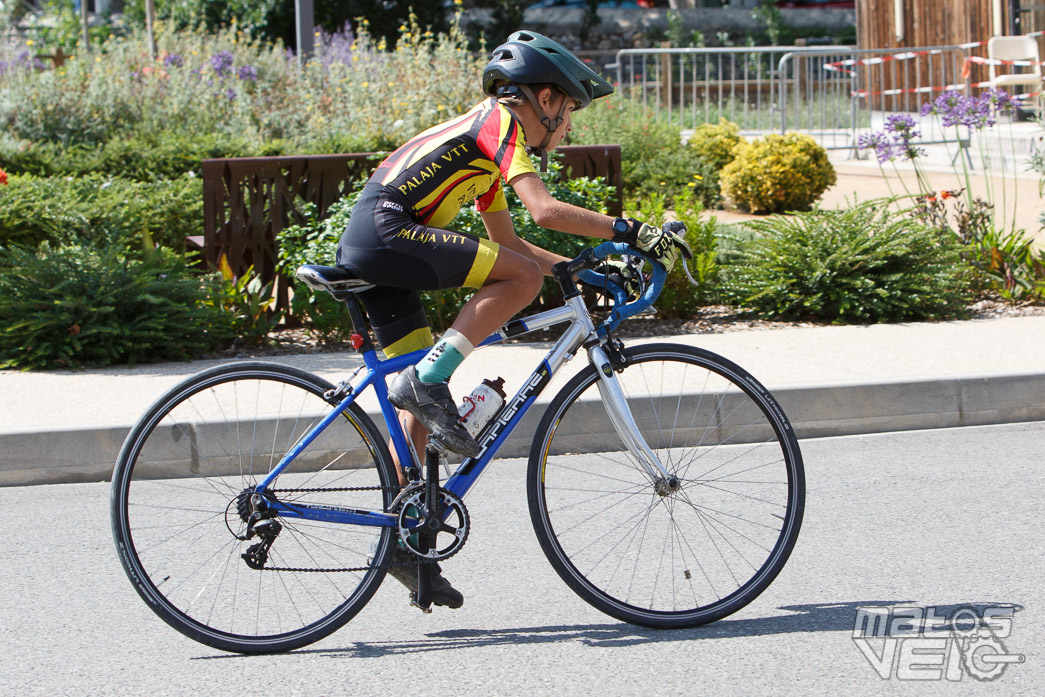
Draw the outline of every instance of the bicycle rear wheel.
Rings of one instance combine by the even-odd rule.
[[[613,428],[599,397],[597,369],[588,365],[556,395],[537,429],[528,464],[528,493],[531,518],[543,550],[560,577],[587,602],[610,615],[630,623],[657,628],[689,627],[714,621],[747,605],[772,582],[784,565],[797,539],[803,514],[805,487],[801,454],[791,426],[773,396],[743,369],[713,353],[682,345],[656,344],[625,349],[626,367],[617,375],[641,434],[679,484],[676,489],[664,488],[636,462]]]
[[[281,527],[262,569],[252,568],[242,556],[259,539],[240,540],[247,526],[241,502],[291,447],[332,408],[322,396],[332,385],[304,371],[274,364],[244,362],[207,370],[183,382],[155,402],[126,438],[114,471],[110,507],[114,539],[125,570],[139,594],[162,619],[190,638],[219,649],[247,653],[283,652],[314,642],[344,625],[366,604],[378,587],[393,546],[392,529],[363,527],[284,517],[277,518]],[[353,405],[290,464],[268,491],[281,502],[388,511],[398,487],[394,466],[378,430],[363,410]]]

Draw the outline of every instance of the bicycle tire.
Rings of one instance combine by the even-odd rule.
[[[161,619],[190,638],[217,649],[242,653],[271,653],[287,651],[315,642],[343,626],[368,602],[383,579],[394,543],[392,528],[371,528],[280,517],[282,527],[263,570],[252,569],[240,555],[259,540],[239,540],[247,526],[236,505],[239,494],[254,486],[307,430],[332,408],[322,396],[332,385],[297,368],[260,362],[242,362],[210,369],[191,377],[156,400],[127,436],[114,469],[110,501],[111,525],[121,564],[138,593]],[[283,472],[270,488],[281,501],[388,511],[398,486],[394,466],[380,432],[362,409],[353,404],[335,421]]]
[[[701,349],[673,344],[655,344],[625,349],[626,367],[617,374],[640,432],[668,470],[681,480],[678,490],[659,494],[654,480],[631,457],[610,422],[599,398],[597,367],[589,365],[565,385],[550,403],[535,433],[528,464],[528,502],[532,522],[543,551],[561,578],[589,604],[622,621],[653,628],[691,627],[714,621],[743,608],[765,590],[783,568],[800,532],[806,490],[801,453],[792,428],[775,398],[747,372],[723,357]]]

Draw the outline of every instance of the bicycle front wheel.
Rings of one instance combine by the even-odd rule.
[[[341,627],[365,605],[380,583],[394,542],[391,528],[363,527],[284,517],[276,519],[281,528],[267,552],[267,559],[258,569],[257,557],[243,557],[259,538],[244,540],[253,488],[331,408],[322,395],[333,386],[305,371],[273,364],[244,362],[207,370],[182,383],[155,402],[126,438],[113,474],[110,517],[120,559],[137,592],[162,619],[191,638],[218,649],[248,653],[282,652],[316,641]],[[353,404],[305,449],[274,482],[265,495],[290,505],[305,504],[380,511],[389,509],[398,486],[393,464],[378,430],[364,412]]]
[[[672,485],[650,474],[631,454],[611,424],[599,395],[597,369],[590,365],[571,380],[552,401],[537,430],[529,458],[528,493],[531,518],[543,550],[560,577],[586,601],[607,614],[631,623],[656,628],[690,627],[714,621],[747,605],[772,582],[784,565],[798,537],[804,506],[804,474],[799,446],[785,414],[769,392],[744,370],[716,354],[684,345],[657,344],[625,349],[625,367],[616,374],[641,435],[676,482]]]

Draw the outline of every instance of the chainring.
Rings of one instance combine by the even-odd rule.
[[[421,512],[428,510],[425,504],[426,494],[422,486],[402,498],[397,507],[397,533],[401,542],[410,553],[429,561],[439,561],[450,557],[459,552],[466,542],[469,532],[470,522],[466,507],[459,497],[443,488],[439,488],[440,506],[443,511],[442,522],[434,543],[430,542],[430,549],[423,553],[418,547],[417,527],[425,524],[425,519]],[[440,540],[444,539],[448,534],[451,538],[447,544],[440,546]]]

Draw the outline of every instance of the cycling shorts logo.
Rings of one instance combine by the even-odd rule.
[[[391,201],[386,200],[382,202],[381,207],[384,208],[393,210],[397,212],[402,212],[405,210],[401,204]]]

